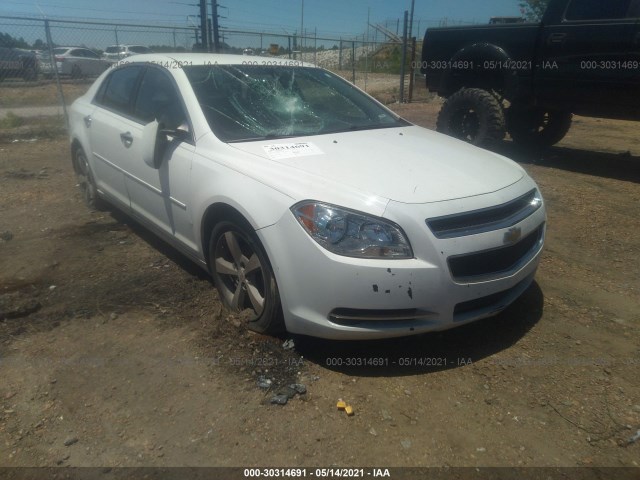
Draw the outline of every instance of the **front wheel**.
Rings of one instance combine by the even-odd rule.
[[[275,278],[268,259],[259,240],[249,225],[243,221],[222,221],[215,226],[211,235],[209,247],[210,269],[221,300],[228,309],[241,313],[249,328],[260,333],[275,334],[284,330],[279,294]]]
[[[540,109],[523,107],[516,105],[512,105],[507,111],[507,129],[514,142],[521,145],[531,147],[549,147],[561,141],[569,131],[572,120],[572,113],[561,111],[551,111]]]
[[[437,122],[437,131],[479,146],[487,146],[501,141],[505,135],[505,124],[503,108],[495,95],[488,91],[476,88],[463,88],[449,97],[442,106]]]

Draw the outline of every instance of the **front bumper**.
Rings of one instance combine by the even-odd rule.
[[[276,225],[258,231],[272,264],[278,285],[288,332],[334,339],[369,339],[404,336],[447,329],[497,314],[522,294],[533,281],[543,246],[545,215],[544,206],[516,224],[524,239],[539,232],[539,236],[525,254],[508,269],[472,278],[456,279],[451,271],[449,259],[476,252],[492,251],[504,246],[509,227],[467,236],[442,239],[436,238],[424,222],[426,218],[495,205],[512,199],[536,186],[530,182],[520,182],[497,193],[439,204],[408,205],[390,202],[384,216],[400,225],[410,240],[416,258],[401,260],[369,260],[339,256],[327,251],[313,241],[288,211]]]

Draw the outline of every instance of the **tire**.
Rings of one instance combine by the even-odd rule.
[[[74,79],[81,79],[83,76],[82,72],[79,66],[77,65],[73,65],[71,72],[71,78]]]
[[[505,135],[505,120],[502,106],[494,94],[485,90],[474,88],[463,88],[448,98],[443,105],[438,117],[436,129],[437,131],[468,142],[478,146],[489,146],[502,140]]]
[[[549,147],[557,143],[563,139],[571,127],[572,119],[572,114],[564,111],[549,111],[512,105],[507,111],[506,119],[507,121],[507,130],[515,143],[523,146],[534,147]]]
[[[82,148],[77,148],[74,153],[74,169],[83,200],[89,209],[93,211],[102,211],[106,210],[106,205],[99,195],[93,174],[89,165],[88,160],[84,151]]]
[[[23,79],[26,81],[36,81],[38,76],[38,75],[37,71],[35,67],[30,67],[25,70],[23,75]]]
[[[225,307],[232,311],[242,313],[242,320],[246,321],[248,328],[257,332],[273,335],[285,331],[279,294],[272,268],[264,250],[253,230],[246,221],[226,220],[217,224],[212,231],[209,244],[209,267],[221,300]]]

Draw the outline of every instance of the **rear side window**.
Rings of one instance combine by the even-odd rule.
[[[572,0],[566,12],[565,16],[566,20],[586,20],[609,19],[619,19],[626,18],[629,12],[631,0]]]
[[[114,71],[104,82],[108,82],[103,92],[100,92],[96,99],[98,103],[108,108],[116,111],[120,113],[129,113],[131,109],[131,104],[133,100],[139,76],[142,70],[141,66],[128,66]]]

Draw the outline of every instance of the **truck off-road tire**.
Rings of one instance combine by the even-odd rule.
[[[502,105],[492,93],[482,89],[472,88],[463,88],[448,98],[443,105],[438,117],[436,129],[440,132],[468,142],[478,146],[489,146],[502,140],[505,135],[505,120]]]
[[[572,120],[572,114],[564,111],[548,111],[531,108],[519,107],[516,105],[509,108],[506,113],[507,130],[515,143],[523,146],[532,147],[549,147],[557,143],[564,138],[570,128]]]

